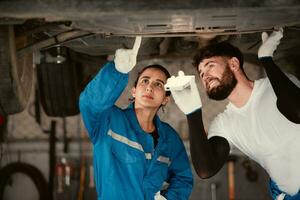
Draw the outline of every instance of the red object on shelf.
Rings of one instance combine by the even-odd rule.
[[[5,118],[2,116],[0,116],[0,125],[3,125],[5,122]]]

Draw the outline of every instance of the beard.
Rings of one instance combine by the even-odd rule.
[[[219,82],[220,84],[210,90],[207,90],[207,94],[210,99],[219,100],[223,100],[227,98],[233,90],[235,87],[237,83],[237,80],[233,73],[230,69],[228,65],[227,65],[221,79],[216,78]]]

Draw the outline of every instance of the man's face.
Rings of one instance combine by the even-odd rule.
[[[203,84],[207,94],[211,99],[218,100],[223,100],[227,98],[235,87],[237,83],[237,82],[236,78],[234,74],[231,70],[229,62],[230,58],[217,56],[205,59],[199,64],[198,69]]]

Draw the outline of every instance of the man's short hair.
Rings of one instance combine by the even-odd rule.
[[[203,61],[202,60],[216,56],[220,56],[232,58],[232,57],[236,57],[239,61],[240,65],[240,67],[244,73],[243,65],[244,59],[243,60],[243,55],[240,50],[236,47],[227,42],[219,42],[221,43],[217,43],[209,45],[198,50],[195,56],[194,57],[194,63],[193,63],[198,70],[199,63]]]

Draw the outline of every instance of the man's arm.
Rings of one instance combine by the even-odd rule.
[[[214,175],[221,169],[228,158],[230,150],[230,147],[228,142],[225,138],[216,136],[211,138],[208,141],[206,132],[203,125],[202,115],[202,111],[203,110],[199,109],[194,112],[187,115],[188,125],[189,125],[190,141],[190,149],[192,161],[196,172],[200,178],[208,178]]]
[[[292,122],[299,124],[300,122],[300,88],[295,85],[280,69],[274,62],[272,58],[275,50],[279,44],[281,39],[283,35],[283,30],[282,29],[273,32],[269,37],[266,33],[262,33],[262,44],[258,52],[258,58],[262,63],[264,67],[273,89],[277,97],[277,106],[279,110],[286,118]]]
[[[272,58],[270,57],[268,58],[264,58],[260,59],[266,71],[268,77],[271,83],[273,89],[277,97],[277,106],[279,110],[286,118],[295,123],[299,124],[300,122],[300,88],[295,85],[280,69],[274,62]]]
[[[221,169],[228,157],[230,148],[227,140],[221,137],[213,137],[208,140],[203,124],[202,119],[202,112],[201,110],[202,104],[198,90],[196,85],[194,76],[185,76],[183,72],[179,72],[177,77],[171,77],[167,82],[165,86],[166,89],[171,91],[173,97],[177,105],[187,116],[189,128],[190,136],[190,148],[192,160],[195,169],[197,174],[202,178],[208,178],[214,175]]]

